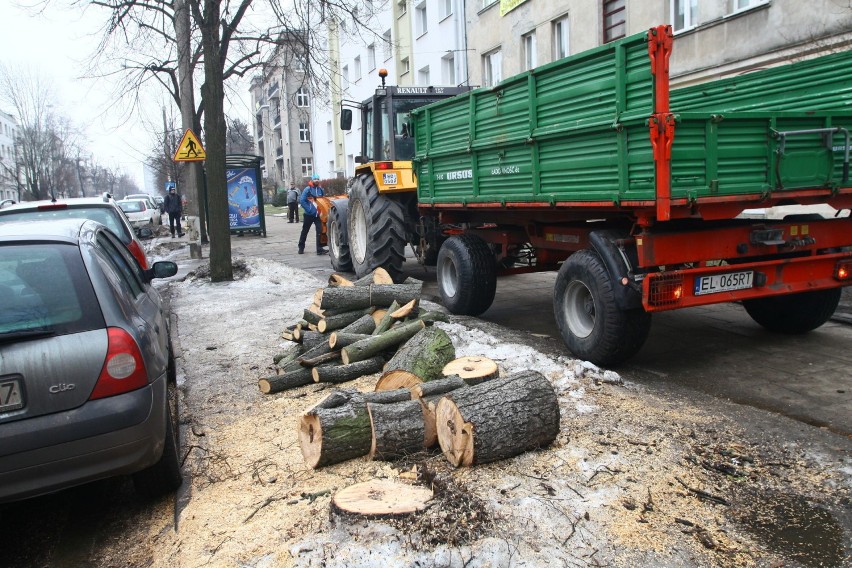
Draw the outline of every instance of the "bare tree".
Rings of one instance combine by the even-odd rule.
[[[232,119],[226,117],[227,127],[226,152],[229,154],[255,154],[254,141],[247,124],[238,118]]]

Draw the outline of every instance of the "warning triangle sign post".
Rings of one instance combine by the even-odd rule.
[[[191,129],[187,129],[180,143],[177,148],[173,158],[174,162],[187,162],[204,161],[206,158],[206,153],[199,140]]]

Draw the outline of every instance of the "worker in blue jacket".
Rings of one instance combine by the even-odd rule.
[[[316,238],[316,250],[318,255],[327,254],[327,249],[323,248],[321,241],[321,235],[322,231],[321,222],[315,199],[324,196],[324,190],[319,184],[319,175],[314,173],[308,184],[301,193],[300,200],[300,204],[304,210],[303,225],[298,245],[298,253],[303,254],[307,236],[311,226],[315,226]]]

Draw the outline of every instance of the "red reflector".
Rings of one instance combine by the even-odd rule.
[[[651,276],[648,301],[648,305],[658,307],[676,305],[683,299],[683,277],[678,275]]]
[[[852,279],[852,261],[846,260],[838,263],[835,268],[835,278],[842,281]]]
[[[100,375],[93,391],[89,398],[91,400],[117,395],[144,387],[147,383],[147,373],[140,349],[129,333],[120,328],[108,328],[108,351]]]
[[[377,162],[375,165],[375,169],[380,170],[388,170],[393,169],[393,162]]]

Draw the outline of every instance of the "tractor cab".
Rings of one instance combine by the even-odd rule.
[[[406,87],[385,85],[386,70],[382,69],[378,72],[383,82],[373,96],[362,103],[347,102],[343,103],[361,110],[361,154],[355,161],[362,164],[379,161],[409,161],[413,159],[415,150],[413,132],[409,117],[410,111],[422,106],[469,91],[470,87]],[[352,110],[344,107],[341,112],[341,130],[351,130]]]

